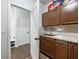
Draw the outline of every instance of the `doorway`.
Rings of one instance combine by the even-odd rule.
[[[10,37],[10,41],[12,45],[11,52],[11,58],[9,59],[39,59],[39,39],[38,41],[39,35],[39,2],[40,1],[36,0],[32,9],[32,10],[29,11],[28,9],[22,7],[15,4],[11,3],[10,9],[10,13],[9,18],[10,16],[10,23],[9,21],[10,25],[8,26],[10,26],[10,30],[9,33]],[[25,16],[28,16],[28,13],[30,18],[29,22],[25,20],[29,18]],[[25,25],[28,23],[29,23],[29,26]],[[29,33],[29,36],[25,34],[28,33]],[[31,40],[26,40],[28,38],[32,40],[30,41]],[[26,26],[29,27],[28,29],[26,28]],[[44,59],[46,58],[42,58],[40,59]],[[26,30],[28,30],[29,29],[29,31]],[[29,12],[26,12],[27,11]],[[26,37],[27,36],[29,37]]]
[[[10,18],[11,16],[10,22],[11,26],[10,24],[10,32],[11,40],[10,38],[11,42],[11,59],[32,59],[30,51],[30,11],[27,10],[20,7],[19,7],[12,5],[11,4],[11,8],[10,11],[11,9],[10,14],[11,12]],[[40,59],[46,59],[47,57],[41,53],[40,54]],[[33,19],[32,23],[34,21]],[[33,16],[34,18],[34,15]],[[32,25],[31,24],[31,26],[32,26]],[[35,28],[34,29],[35,31]],[[34,36],[33,35],[33,37],[34,37]],[[36,41],[37,41],[37,40],[36,39]],[[32,47],[32,49],[33,49],[33,48]]]
[[[11,5],[10,12],[10,18],[11,16],[10,21],[10,25],[11,23],[10,28],[10,37],[11,51],[11,59],[22,59],[31,58],[30,47],[30,11],[27,10],[16,6]]]

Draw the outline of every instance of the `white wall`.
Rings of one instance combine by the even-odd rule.
[[[8,59],[8,34],[7,36],[8,32],[7,29],[8,29],[7,25],[8,17],[8,0],[1,0],[1,59]]]
[[[40,18],[39,16],[40,19],[40,26],[42,26],[42,14],[44,13],[45,9],[45,4],[44,6],[41,2],[39,6],[41,7],[39,7],[40,11],[39,9],[40,15],[39,14]]]
[[[45,5],[44,4],[44,9],[43,13],[48,12],[48,5],[52,2],[49,3]]]
[[[40,13],[39,15],[40,23],[40,34],[44,33],[45,31],[43,27],[42,26],[42,15],[45,11],[46,10],[46,6],[41,3],[40,3],[39,7],[40,11],[39,9]]]
[[[12,1],[11,2],[11,3],[20,7],[24,8],[28,10],[32,10],[34,3],[35,0],[14,0]]]

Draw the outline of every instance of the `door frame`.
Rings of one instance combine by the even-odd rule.
[[[11,59],[11,46],[10,46],[10,35],[8,30],[8,59]],[[8,8],[9,10],[8,10],[8,13],[10,11],[10,5],[16,6],[15,7],[18,7],[26,10],[28,10],[28,9],[16,5],[11,3],[10,0],[8,5],[9,5],[9,8]],[[30,13],[30,19],[31,19],[31,13]],[[9,29],[9,23],[8,23],[8,29]],[[29,10],[30,12],[32,12],[32,10]],[[39,0],[37,0],[37,3]],[[31,50],[30,50],[30,53],[31,53]],[[9,22],[10,19],[8,21]],[[31,39],[31,36],[30,39]],[[31,31],[31,29],[30,30]],[[35,0],[36,1],[36,0]],[[9,14],[10,14],[10,13]],[[9,15],[8,15],[9,16]],[[10,18],[10,17],[9,18]],[[31,21],[30,21],[31,22]],[[31,27],[30,27],[31,28]],[[30,33],[31,34],[31,33]]]

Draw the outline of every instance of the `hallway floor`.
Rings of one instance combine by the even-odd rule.
[[[24,45],[20,46],[16,48],[12,48],[11,51],[11,59],[33,59],[31,58],[30,49],[30,45]],[[50,59],[48,58],[44,55],[41,53],[40,54],[40,59]]]

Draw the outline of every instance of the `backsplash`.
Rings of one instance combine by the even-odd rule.
[[[66,25],[54,26],[44,27],[46,28],[41,28],[41,32],[40,30],[41,33],[52,32],[65,33],[72,33],[77,34],[78,32],[78,24],[73,24],[71,25]]]

